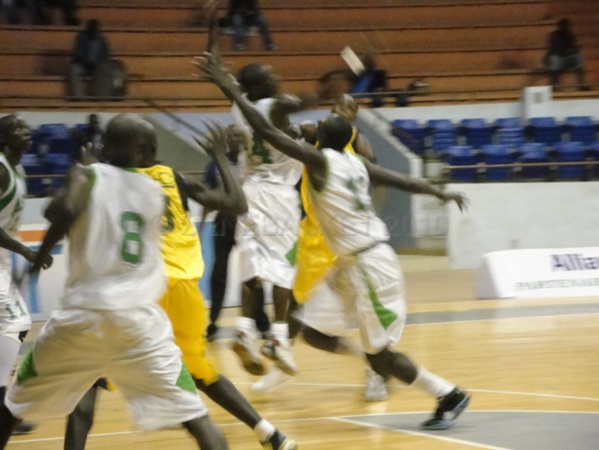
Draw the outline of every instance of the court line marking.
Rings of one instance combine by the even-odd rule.
[[[508,391],[484,389],[465,388],[469,392],[475,392],[497,394],[515,395],[562,399],[586,401],[599,402],[599,398],[574,396],[568,395],[538,393],[530,392]],[[288,382],[286,386],[301,386],[324,387],[365,387],[365,384],[323,383],[295,382]],[[399,390],[404,389],[410,389],[410,386],[387,385],[387,389],[395,389]],[[241,381],[234,381],[234,385],[251,385],[255,382]],[[255,392],[252,394],[266,396],[273,393],[263,393]]]
[[[431,438],[435,440],[459,444],[463,444],[489,450],[511,450],[508,448],[492,446],[449,437],[445,437],[437,434],[432,434],[410,430],[392,428],[377,424],[359,422],[359,421],[346,418],[335,418],[333,420],[358,426],[369,428],[381,429],[387,431],[421,437]]]
[[[505,448],[489,446],[477,443],[473,444],[467,441],[461,441],[454,438],[444,437],[439,435],[402,429],[395,429],[375,424],[370,424],[361,422],[351,418],[364,417],[372,417],[394,415],[431,414],[429,411],[412,411],[410,412],[397,412],[379,413],[361,414],[341,416],[314,417],[277,420],[276,424],[283,423],[294,423],[326,420],[349,423],[353,425],[382,429],[389,431],[410,434],[421,437],[426,437],[449,441],[456,443],[462,443],[492,450],[510,450]],[[544,413],[567,414],[599,414],[599,412],[579,411],[567,411],[553,410],[549,411],[539,410],[467,410],[464,414],[482,412],[515,413]],[[102,433],[90,433],[87,438],[98,437],[105,437],[147,433],[147,431],[139,430],[131,430],[127,431]],[[14,445],[41,442],[59,441],[64,439],[64,435],[60,437],[53,437],[13,441],[9,441],[7,445]],[[246,425],[241,422],[233,422],[229,423],[218,423],[218,427],[245,427]],[[159,431],[177,431],[177,429],[168,428],[161,430],[153,430],[150,432]]]

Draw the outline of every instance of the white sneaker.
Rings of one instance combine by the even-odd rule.
[[[251,389],[256,392],[265,393],[269,393],[277,389],[291,381],[293,377],[282,371],[277,366],[273,366],[269,373],[268,373],[252,385]]]
[[[378,374],[371,368],[367,366],[366,371],[366,385],[365,400],[368,402],[374,402],[387,400],[388,396],[384,377]]]
[[[233,351],[239,356],[243,366],[250,374],[257,375],[262,375],[266,372],[260,354],[257,349],[255,344],[255,340],[245,333],[241,331],[238,331],[232,346]]]
[[[272,360],[277,366],[280,369],[287,374],[292,376],[297,374],[297,365],[294,359],[292,346],[288,343],[282,343],[275,338],[271,338],[265,342],[261,348],[261,354]]]

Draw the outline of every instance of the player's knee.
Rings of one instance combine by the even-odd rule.
[[[336,337],[327,335],[322,333],[315,329],[305,326],[302,331],[302,334],[306,342],[311,346],[318,349],[333,353],[335,353],[338,347],[339,343],[339,339]]]
[[[366,356],[370,365],[375,372],[384,377],[389,377],[389,366],[393,353],[387,349],[385,349],[380,352],[376,354],[366,354]]]

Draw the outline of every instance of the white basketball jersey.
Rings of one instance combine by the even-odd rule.
[[[310,187],[309,194],[324,237],[328,245],[336,256],[349,255],[369,247],[378,242],[383,242],[389,240],[389,235],[386,225],[374,212],[369,191],[369,178],[367,170],[362,160],[346,151],[340,152],[330,149],[322,149],[327,165],[327,177],[323,189],[319,192]]]
[[[232,114],[236,125],[240,128],[250,137],[250,144],[245,162],[246,166],[244,170],[244,182],[266,182],[291,186],[295,186],[301,177],[302,165],[299,161],[293,159],[276,149],[271,145],[260,138],[254,133],[236,104],[233,105]],[[270,124],[272,123],[271,116],[271,111],[276,99],[274,98],[265,98],[255,102],[254,106]]]
[[[20,223],[20,218],[23,207],[23,200],[26,193],[26,186],[24,178],[24,172],[20,164],[14,169],[8,162],[4,154],[0,153],[0,162],[6,169],[9,175],[9,181],[7,189],[0,195],[0,227],[8,234],[14,238],[17,234]],[[9,269],[11,266],[11,251],[0,247],[0,266]]]
[[[69,271],[62,305],[67,308],[75,308],[109,310],[133,308],[143,305],[157,302],[166,288],[165,270],[160,250],[160,238],[162,230],[162,216],[165,206],[163,193],[157,183],[145,175],[104,164],[91,165],[95,178],[87,207],[69,231]]]

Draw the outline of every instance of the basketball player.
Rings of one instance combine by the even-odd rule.
[[[382,168],[344,150],[352,134],[352,126],[343,118],[337,115],[319,123],[317,131],[318,149],[309,143],[296,141],[275,128],[248,102],[228,72],[221,65],[220,54],[205,53],[202,67],[207,78],[213,80],[230,100],[236,102],[258,136],[305,165],[309,180],[309,194],[325,240],[336,258],[331,277],[327,281],[328,286],[336,292],[339,300],[338,312],[322,318],[322,321],[341,316],[349,322],[357,320],[363,347],[372,368],[383,377],[393,376],[405,383],[416,387],[437,398],[438,404],[433,416],[421,425],[426,430],[440,430],[449,428],[468,405],[471,396],[452,383],[416,365],[406,355],[391,349],[400,339],[406,317],[406,306],[403,297],[403,277],[394,251],[387,243],[389,235],[386,225],[373,211],[369,189],[370,181],[410,192],[433,195],[445,202],[454,201],[462,209],[466,200],[459,194],[442,192],[425,181]]]
[[[333,267],[335,257],[326,244],[308,194],[308,177],[304,167],[301,188],[301,197],[306,215],[300,223],[298,245],[297,270],[290,310],[290,337],[291,341],[301,331],[307,343],[316,348],[334,353],[356,353],[363,358],[360,350],[337,334],[345,335],[351,330],[345,329],[345,322],[341,328],[333,321],[324,322],[318,318],[327,312],[327,303],[329,298],[335,295],[324,283],[325,276]],[[365,399],[369,401],[382,401],[387,399],[385,380],[368,366],[367,371]],[[267,393],[290,381],[292,377],[274,366],[268,374],[253,384],[252,389],[259,392]],[[353,154],[357,153],[372,162],[376,159],[368,139],[353,126],[352,136],[346,150]],[[351,95],[345,94],[338,97],[333,106],[332,112],[344,117],[352,124],[355,120],[359,108]],[[302,133],[307,142],[315,143],[316,124],[302,124]],[[300,316],[303,327],[298,321],[294,314]]]
[[[31,148],[31,132],[23,119],[15,115],[0,117],[0,405],[3,405],[7,386],[18,356],[20,346],[31,326],[31,319],[19,290],[12,277],[11,253],[17,253],[32,262],[36,259],[36,253],[17,240],[17,235],[24,198],[26,193],[25,174],[20,163],[22,155]],[[33,430],[33,425],[26,422],[19,422],[15,429],[15,434],[24,434]],[[49,267],[53,259],[49,254],[44,261],[44,267]]]
[[[297,444],[259,415],[247,400],[228,379],[217,371],[207,360],[205,354],[206,341],[204,334],[207,323],[207,311],[198,284],[204,269],[198,233],[188,216],[188,198],[192,199],[206,208],[219,210],[238,215],[248,210],[245,198],[227,162],[226,152],[227,148],[225,131],[219,128],[209,128],[211,137],[204,143],[197,142],[214,160],[221,175],[222,189],[214,190],[203,184],[182,177],[170,168],[156,162],[157,142],[155,132],[151,124],[142,121],[147,142],[138,171],[153,179],[160,185],[166,200],[166,208],[162,219],[163,229],[161,252],[164,259],[168,283],[168,289],[159,302],[173,325],[175,342],[182,352],[185,365],[189,370],[197,388],[222,407],[252,428],[263,446],[275,450],[294,450]],[[81,403],[69,418],[70,434],[68,427],[65,450],[84,449],[86,436],[93,423],[94,405],[89,397],[85,402]]]
[[[104,153],[110,164],[94,164],[90,167],[76,166],[69,174],[66,187],[48,206],[44,214],[51,224],[32,269],[37,272],[45,263],[47,256],[56,243],[68,233],[69,239],[69,271],[62,302],[62,309],[54,312],[35,340],[6,396],[6,405],[0,409],[0,448],[4,449],[17,417],[69,414],[96,379],[108,376],[125,395],[137,424],[147,430],[182,424],[192,435],[201,449],[228,449],[224,437],[208,416],[206,408],[198,396],[192,379],[181,358],[181,352],[174,342],[172,328],[164,312],[156,302],[167,287],[160,250],[161,220],[165,205],[163,193],[158,185],[146,176],[126,169],[139,165],[147,142],[145,124],[138,119],[121,114],[109,122],[104,138]]]
[[[242,116],[234,105],[232,112],[236,124],[251,137],[251,144],[246,160],[243,188],[249,207],[248,213],[239,217],[236,233],[236,240],[240,257],[240,276],[242,283],[242,315],[238,318],[236,339],[233,348],[247,371],[255,375],[262,375],[265,369],[255,342],[258,336],[255,319],[256,299],[263,282],[270,282],[273,286],[274,320],[271,327],[272,338],[262,348],[262,354],[273,361],[283,372],[293,375],[297,372],[297,366],[292,353],[289,338],[288,311],[292,286],[295,274],[295,247],[301,215],[299,195],[295,187],[301,177],[301,164],[294,160],[253,134]],[[295,138],[301,137],[298,129],[291,126],[288,115],[313,106],[321,99],[328,97],[333,91],[334,86],[322,86],[316,91],[298,96],[278,94],[278,78],[269,65],[251,64],[239,70],[238,81],[247,97],[272,125]]]

